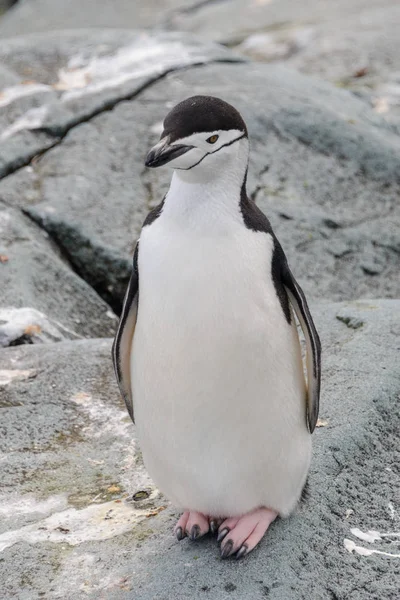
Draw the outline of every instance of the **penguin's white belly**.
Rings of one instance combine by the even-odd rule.
[[[260,506],[267,506],[286,516],[295,507],[305,482],[310,462],[311,438],[306,427],[304,378],[296,326],[287,324],[270,275],[273,243],[269,235],[239,227],[232,234],[206,237],[193,232],[167,231],[162,217],[142,231],[139,249],[139,307],[131,357],[131,372],[136,423],[145,465],[156,484],[176,506],[215,516],[232,516],[241,514]]]

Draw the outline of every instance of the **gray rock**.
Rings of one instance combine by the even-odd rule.
[[[123,491],[133,493],[149,483],[147,475],[141,472],[132,425],[119,394],[111,362],[111,339],[93,339],[63,342],[36,346],[22,346],[0,350],[1,356],[0,386],[2,415],[2,434],[1,451],[6,454],[4,466],[3,492],[34,495],[38,499],[46,500],[54,494],[65,494],[64,505],[84,507],[97,495],[103,500],[111,496],[121,497]],[[120,492],[106,490],[113,484],[122,486]],[[18,514],[14,523],[20,523]],[[27,468],[30,475],[25,476]]]
[[[29,33],[86,27],[151,28],[184,31],[199,35],[204,39],[222,42],[257,60],[284,62],[288,65],[305,73],[317,75],[337,85],[351,89],[372,104],[377,112],[384,112],[390,119],[394,114],[397,124],[400,114],[400,82],[398,69],[400,13],[399,5],[391,0],[356,0],[352,2],[321,0],[295,3],[291,0],[243,2],[239,0],[192,0],[188,3],[181,0],[129,2],[125,0],[69,0],[68,4],[61,0],[22,0],[0,20],[0,38]]]
[[[308,74],[317,75],[337,85],[346,87],[360,93],[373,104],[377,112],[400,117],[400,94],[398,62],[400,43],[398,32],[400,25],[400,7],[390,0],[358,0],[351,2],[340,0],[336,2],[315,0],[310,2],[295,2],[288,0],[277,2],[263,1],[248,3],[237,0],[215,2],[201,2],[195,11],[177,11],[169,21],[169,27],[192,32],[237,48],[253,59],[271,61],[284,61],[289,66]]]
[[[146,213],[162,199],[171,175],[169,169],[145,170],[143,164],[146,151],[158,138],[163,117],[176,102],[195,93],[206,93],[223,97],[239,108],[248,123],[251,140],[251,156],[248,182],[249,192],[270,217],[296,275],[310,296],[337,300],[373,296],[397,296],[400,290],[399,269],[400,210],[397,198],[400,191],[400,137],[387,122],[348,92],[278,66],[254,64],[213,64],[172,74],[149,87],[130,101],[119,103],[115,108],[74,127],[57,147],[52,149],[26,169],[22,169],[0,182],[0,193],[9,203],[21,205],[64,249],[77,269],[92,286],[116,308],[120,305],[129,275],[134,244]],[[367,259],[381,266],[381,271],[373,277],[361,267]]]
[[[17,210],[0,203],[0,346],[17,343],[34,343],[53,340],[110,335],[116,330],[116,317],[109,307],[86,282],[70,269],[68,264],[48,235]]]
[[[61,0],[19,0],[17,5],[0,22],[0,38],[36,32],[41,32],[65,29],[96,28],[102,27],[135,29],[139,28],[160,26],[172,15],[181,8],[185,10],[198,3],[192,0],[149,0],[137,2],[130,2],[126,0],[86,0],[82,2],[75,0],[70,0],[66,3]]]
[[[18,0],[0,0],[0,16],[14,4]]]
[[[18,78],[18,82],[3,88],[0,95],[0,105],[3,109],[0,118],[0,177],[12,172],[27,163],[36,155],[57,143],[75,125],[113,107],[122,100],[132,98],[152,82],[162,77],[169,71],[215,61],[234,61],[239,59],[223,48],[211,43],[205,43],[185,34],[173,33],[159,33],[151,36],[143,32],[82,30],[73,32],[60,32],[2,40],[0,44],[0,60],[4,67]]]
[[[2,496],[0,506],[2,525],[0,536],[2,589],[5,597],[35,600],[43,596],[51,600],[63,598],[161,600],[211,597],[216,600],[258,600],[267,597],[273,600],[301,600],[351,597],[355,600],[398,599],[397,570],[399,549],[395,538],[400,517],[396,495],[399,487],[395,470],[400,458],[397,441],[400,422],[398,356],[400,300],[376,300],[333,304],[321,303],[312,308],[322,341],[324,361],[322,402],[319,425],[314,436],[314,452],[307,499],[289,519],[275,522],[257,550],[242,561],[220,561],[215,538],[179,542],[171,535],[176,513],[158,493],[144,471],[134,435],[134,429],[121,402],[112,373],[110,357],[111,340],[64,342],[55,345],[25,346],[1,351],[0,402],[2,413]],[[145,500],[127,501],[138,490],[144,490]]]
[[[42,313],[34,309],[28,308],[4,308],[0,307],[0,347],[5,347],[25,344],[42,343],[61,341],[67,339],[76,339],[81,336],[67,329],[62,324],[50,320]]]
[[[16,73],[7,68],[3,65],[0,65],[0,89],[5,89],[3,88],[11,87],[19,83],[20,79]]]

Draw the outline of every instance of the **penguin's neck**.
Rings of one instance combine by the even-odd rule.
[[[217,160],[212,155],[206,158],[203,163],[189,170],[174,170],[170,187],[165,199],[163,215],[177,226],[181,226],[192,231],[213,233],[213,231],[220,233],[231,227],[233,223],[243,223],[240,207],[240,200],[245,184],[248,161],[248,139],[238,142],[234,152],[222,160]]]

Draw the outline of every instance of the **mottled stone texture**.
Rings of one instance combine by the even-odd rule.
[[[90,97],[90,106],[100,101],[87,92],[93,84],[77,89],[76,126],[70,123],[60,139],[50,126],[53,148],[31,164],[0,182],[0,197],[20,206],[56,240],[76,269],[118,311],[130,271],[132,251],[146,213],[163,197],[171,174],[168,168],[149,172],[143,164],[147,150],[158,138],[162,120],[170,107],[187,96],[197,93],[217,95],[231,102],[241,110],[249,127],[251,150],[248,192],[268,214],[287,253],[294,271],[308,293],[321,298],[348,299],[370,296],[390,298],[399,294],[400,190],[400,137],[395,129],[358,98],[346,91],[275,65],[219,63],[221,57],[214,49],[204,61],[212,64],[173,73],[150,85],[129,101],[118,101],[119,93],[124,100],[126,82],[120,85],[111,66],[113,54],[107,60],[110,75],[103,74],[101,96],[105,85],[113,98],[113,108],[88,118],[80,111]],[[42,131],[24,129],[5,141],[4,148],[15,138],[16,147],[25,152],[25,135],[42,140]],[[49,103],[49,108],[64,104],[62,98]],[[153,47],[159,52],[158,38]],[[175,47],[176,40],[164,45]],[[11,60],[18,64],[18,54]]]
[[[345,6],[351,23],[365,22],[376,3],[295,3],[233,2],[168,3],[167,18],[151,9],[162,4],[154,1],[135,26],[185,27],[190,34],[119,31],[72,31],[5,39],[4,29],[11,33],[52,29],[57,20],[86,27],[95,3],[65,3],[25,0],[10,10],[0,23],[0,346],[0,364],[0,454],[2,470],[0,496],[0,575],[3,597],[24,600],[85,598],[100,600],[198,599],[233,600],[394,600],[397,596],[399,509],[399,427],[400,243],[400,136],[394,108],[374,104],[373,93],[358,88],[358,95],[281,65],[245,62],[230,50],[192,36],[195,30],[238,46],[242,56],[262,52],[262,60],[289,63],[307,72],[299,58],[307,56],[314,33],[304,31],[314,5],[313,22],[322,45],[324,32],[336,25],[336,40],[346,35],[340,19],[330,19],[331,12]],[[161,200],[171,175],[168,169],[146,170],[143,163],[147,150],[160,136],[162,119],[176,102],[196,93],[218,95],[238,107],[248,124],[251,141],[248,192],[268,215],[310,302],[323,345],[323,380],[320,422],[315,434],[309,496],[290,519],[276,522],[258,549],[241,562],[220,561],[215,539],[178,543],[171,533],[176,514],[146,475],[132,425],[119,396],[110,360],[111,340],[131,267],[132,251],[146,213]],[[108,24],[130,26],[126,14],[115,10]],[[251,34],[270,23],[272,38],[251,39]],[[382,1],[382,13],[397,18],[395,8]],[[385,61],[380,86],[391,68],[391,53]],[[129,9],[134,16],[140,3],[129,3]],[[108,14],[104,2],[97,23]]]
[[[396,580],[398,559],[374,553],[369,557],[350,553],[344,546],[346,538],[360,547],[398,555],[397,537],[384,537],[373,544],[360,540],[351,529],[389,533],[398,532],[398,431],[400,426],[398,352],[400,301],[391,300],[314,304],[313,311],[323,342],[324,364],[321,423],[314,436],[314,453],[307,499],[289,519],[276,522],[258,548],[244,561],[220,561],[216,539],[209,538],[193,543],[186,539],[179,543],[171,533],[176,514],[156,491],[143,469],[132,426],[119,398],[110,363],[110,340],[75,341],[43,346],[30,346],[1,350],[0,404],[2,413],[2,481],[0,550],[6,544],[0,565],[4,597],[60,599],[65,597],[145,600],[152,598],[204,599],[207,591],[212,598],[294,600],[337,598],[396,600],[398,591]],[[128,501],[136,491],[144,490],[150,497],[138,502]]]

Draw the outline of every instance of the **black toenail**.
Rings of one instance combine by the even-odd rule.
[[[239,549],[236,555],[236,559],[239,559],[243,557],[247,553],[248,549],[247,545],[245,544],[243,544]]]
[[[210,522],[210,530],[211,534],[215,534],[216,533],[218,528],[217,521],[214,519],[213,518]]]
[[[200,529],[199,525],[193,525],[193,526],[190,532],[190,536],[189,536],[192,541],[195,541],[200,535]]]
[[[230,531],[229,528],[223,528],[219,533],[217,538],[217,542],[221,542],[226,536],[229,532]]]
[[[185,536],[185,535],[181,527],[178,527],[175,532],[177,538],[180,542]]]
[[[233,545],[233,541],[232,540],[228,540],[221,551],[221,558],[224,559],[228,557],[232,552]]]

